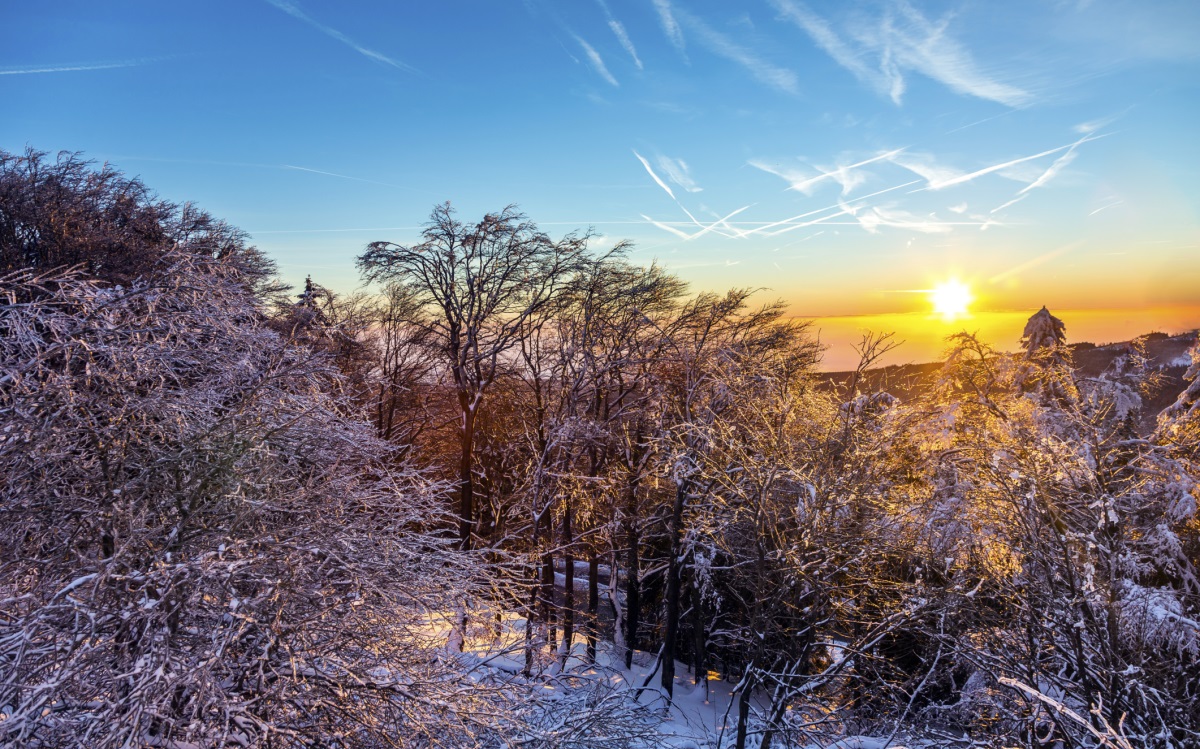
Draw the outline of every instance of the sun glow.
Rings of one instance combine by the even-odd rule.
[[[929,292],[929,297],[934,307],[934,311],[947,322],[952,322],[969,314],[968,308],[973,299],[970,289],[963,283],[955,279],[951,279],[939,284]]]

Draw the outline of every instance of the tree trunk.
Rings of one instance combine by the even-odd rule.
[[[460,491],[459,514],[460,520],[459,535],[461,548],[468,551],[472,546],[472,534],[474,522],[474,492],[472,470],[473,439],[475,428],[475,415],[473,407],[464,403],[462,411],[462,425],[460,435],[460,444],[461,450],[459,470]]]
[[[735,749],[745,749],[748,730],[748,721],[750,704],[750,697],[752,689],[751,674],[755,664],[751,663],[750,668],[742,679],[742,688],[739,694],[738,705],[738,719]]]
[[[563,644],[562,667],[565,671],[570,654],[574,632],[574,567],[575,559],[571,548],[573,541],[573,531],[572,527],[573,507],[572,502],[568,501],[563,516],[564,572]]]
[[[684,505],[689,487],[688,480],[681,480],[678,486],[670,522],[670,556],[668,567],[666,598],[666,616],[664,640],[664,658],[661,684],[666,691],[669,700],[673,695],[673,682],[675,674],[675,657],[677,644],[682,580],[681,541],[683,514]]]
[[[540,571],[536,554],[540,538],[540,526],[542,515],[535,510],[533,516],[532,538],[531,538],[534,555],[532,559],[532,579],[530,589],[529,603],[526,618],[524,664],[523,674],[528,678],[531,674],[534,650],[534,623],[538,613],[538,607],[541,591]]]
[[[691,590],[693,617],[693,652],[694,684],[698,685],[704,682],[707,696],[707,678],[706,641],[704,607],[700,589],[693,580]]]
[[[629,487],[626,520],[626,535],[628,547],[627,570],[626,569],[627,583],[625,613],[626,618],[625,649],[625,669],[632,669],[632,659],[637,640],[640,611],[640,588],[639,537],[636,520],[636,483]]]
[[[593,551],[589,558],[588,622],[587,645],[587,659],[588,663],[594,664],[596,660],[596,648],[599,625],[598,616],[599,605],[598,560],[597,554]]]
[[[551,552],[547,551],[542,554],[542,566],[541,605],[543,622],[547,629],[547,642],[552,653],[556,646],[557,641],[556,626],[556,608],[554,604],[554,580],[553,557]]]

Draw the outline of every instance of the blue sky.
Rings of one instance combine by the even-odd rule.
[[[702,288],[767,287],[803,316],[910,315],[927,311],[923,291],[952,276],[972,286],[977,310],[1200,307],[1200,145],[1195,134],[1200,95],[1200,5],[1190,1],[800,3],[788,0],[729,3],[652,0],[400,3],[246,0],[235,2],[9,2],[0,12],[0,149],[80,150],[140,176],[166,199],[191,200],[250,232],[294,283],[307,274],[335,289],[355,288],[353,258],[371,240],[412,241],[433,204],[449,199],[467,219],[514,202],[552,234],[594,227],[601,245],[629,238],[638,261],[658,260]]]

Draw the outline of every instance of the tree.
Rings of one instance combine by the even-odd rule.
[[[957,655],[979,669],[977,683],[1036,684],[1079,713],[1094,715],[1094,728],[1123,724],[1126,734],[1149,746],[1185,745],[1198,737],[1194,697],[1197,675],[1192,654],[1200,644],[1200,630],[1190,614],[1196,610],[1196,570],[1181,548],[1179,531],[1194,518],[1193,479],[1169,451],[1138,437],[1131,427],[1147,371],[1127,368],[1076,384],[1067,357],[1054,362],[1054,350],[1062,347],[1061,329],[1044,310],[1035,316],[1032,357],[999,355],[969,335],[957,336],[945,366],[928,433],[938,463],[951,469],[938,474],[939,491],[953,498],[956,523],[940,534],[939,547],[960,580],[977,580],[968,596],[957,595],[952,636]],[[1074,742],[1088,733],[1047,713],[1044,704],[1020,691],[983,696],[983,688],[961,703],[976,716],[994,711],[1003,730]],[[1031,359],[1038,385],[1062,384],[1062,389],[1041,388],[1039,398],[1027,393]]]
[[[1063,405],[1079,395],[1073,377],[1072,357],[1066,345],[1065,324],[1058,318],[1053,316],[1044,305],[1039,311],[1029,318],[1023,332],[1021,343],[1026,363],[1026,371],[1021,380],[1023,387],[1037,391],[1043,399],[1052,400]]]
[[[665,352],[672,368],[663,401],[664,417],[663,450],[670,462],[667,469],[675,490],[667,521],[669,552],[667,563],[661,685],[670,697],[674,686],[674,660],[679,637],[683,585],[685,513],[689,502],[698,491],[703,492],[705,481],[699,467],[708,448],[705,430],[719,415],[737,403],[737,394],[727,389],[718,376],[723,362],[730,358],[754,356],[789,346],[800,368],[814,364],[818,349],[814,344],[795,346],[796,338],[803,339],[804,325],[781,323],[782,305],[776,302],[757,309],[747,307],[752,290],[736,289],[724,295],[699,294],[684,305],[669,329],[663,332],[669,344]]]
[[[448,678],[449,670],[411,636],[429,608],[442,608],[474,575],[444,543],[418,530],[437,519],[438,486],[388,459],[388,450],[339,398],[339,375],[324,356],[268,330],[261,310],[232,267],[220,262],[175,253],[154,281],[137,281],[124,289],[106,288],[73,272],[21,273],[0,280],[0,409],[5,424],[0,444],[0,559],[0,704],[10,706],[0,728],[5,745],[71,746],[300,744],[339,733],[387,740],[400,726],[421,735],[451,719],[409,685]],[[461,694],[459,732],[469,724],[473,695]]]
[[[392,282],[402,285],[420,306],[412,322],[425,327],[438,342],[443,360],[451,374],[460,412],[458,483],[459,538],[463,548],[471,548],[475,524],[473,461],[476,420],[485,396],[517,344],[525,322],[548,306],[586,257],[589,235],[568,235],[555,242],[511,206],[470,226],[457,220],[449,203],[436,206],[418,244],[402,245],[384,241],[371,243],[357,261],[364,280]]]
[[[86,275],[110,283],[127,285],[137,278],[150,276],[162,267],[160,261],[170,251],[221,260],[238,268],[240,281],[250,286],[262,297],[285,289],[274,278],[274,263],[254,247],[246,245],[246,234],[190,204],[180,205],[157,199],[139,179],[127,177],[106,163],[99,168],[76,153],[60,152],[52,161],[46,153],[28,148],[22,156],[0,150],[0,274],[22,269],[48,270],[66,266],[80,266]]]

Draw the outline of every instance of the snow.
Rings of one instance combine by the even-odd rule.
[[[576,636],[564,667],[561,641],[552,659],[543,638],[535,652],[535,662],[528,683],[538,688],[539,697],[562,707],[547,714],[545,730],[555,730],[554,722],[571,720],[563,712],[577,709],[577,696],[600,690],[617,698],[648,721],[653,739],[640,746],[676,749],[728,749],[734,745],[737,722],[737,683],[713,678],[695,684],[687,663],[676,661],[673,696],[670,700],[660,685],[657,658],[651,653],[635,651],[632,668],[624,669],[623,656],[609,641],[598,641],[595,664],[586,661],[586,639]],[[444,642],[444,651],[458,658],[475,680],[485,681],[493,677],[523,681],[526,619],[513,613],[502,614],[498,630],[494,614],[469,619],[465,635],[457,625],[462,612],[433,612],[417,625],[416,632],[434,642]],[[829,736],[819,743],[805,744],[804,749],[907,749],[934,745],[922,743],[914,744],[861,735]],[[758,712],[769,709],[769,696],[755,693],[750,703]],[[757,747],[761,734],[755,735],[753,745]],[[534,635],[544,638],[544,631]]]

